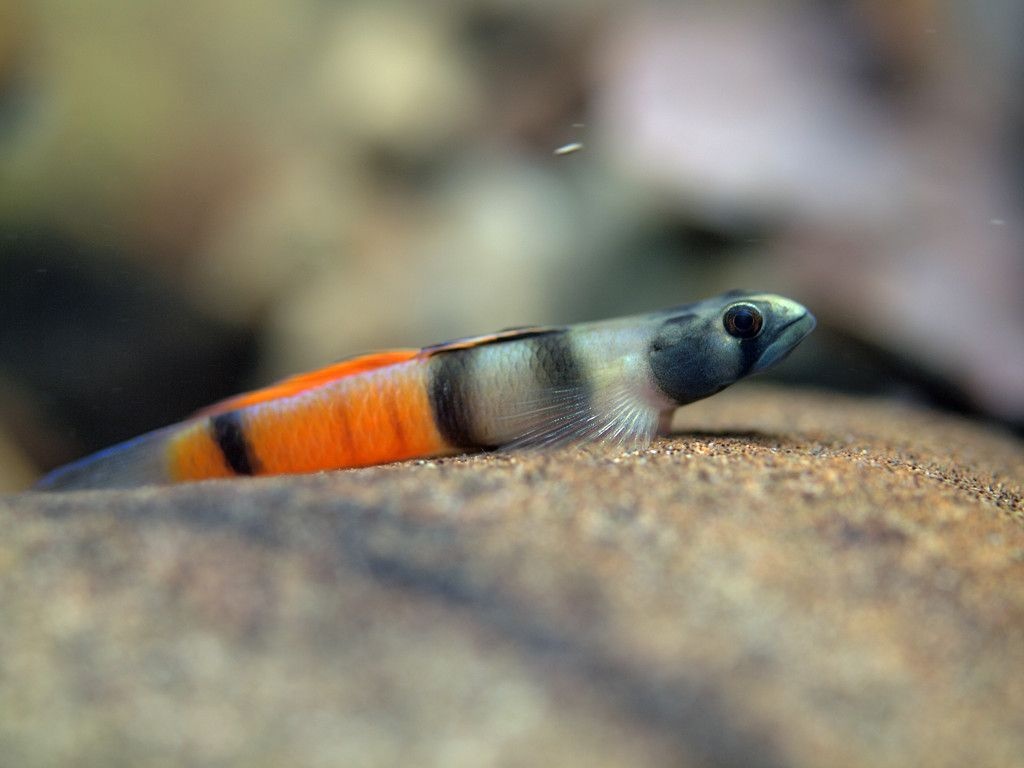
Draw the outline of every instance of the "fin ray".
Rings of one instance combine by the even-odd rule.
[[[534,422],[523,433],[501,447],[508,450],[553,447],[573,442],[586,443],[605,441],[623,447],[647,447],[656,433],[659,415],[656,409],[638,400],[627,386],[613,388],[600,393],[593,402],[586,394],[571,390],[555,391],[546,398],[535,400],[536,408],[530,402],[519,405],[526,407],[524,411],[510,413],[508,418]]]
[[[494,333],[457,339],[423,348],[422,353],[429,356],[442,353],[487,345],[497,343],[534,337],[563,331],[565,327],[555,326],[525,326],[512,328]]]

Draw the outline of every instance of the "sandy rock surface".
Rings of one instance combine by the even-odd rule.
[[[1022,765],[1024,759],[1024,452],[1020,443],[968,423],[906,406],[743,385],[677,414],[677,435],[633,455],[594,449],[448,459],[297,478],[210,483],[126,492],[19,495],[0,498],[0,752],[11,766],[377,766],[615,766]]]

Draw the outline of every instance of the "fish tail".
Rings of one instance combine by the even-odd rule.
[[[168,442],[175,432],[174,428],[165,428],[148,433],[106,449],[54,470],[43,477],[34,486],[34,490],[73,490],[103,488],[126,488],[144,485],[169,482],[171,478],[167,458]]]

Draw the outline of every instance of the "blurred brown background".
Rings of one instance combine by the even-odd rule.
[[[810,306],[823,327],[777,375],[793,381],[919,399],[1019,428],[1024,421],[1024,172],[1024,6],[1016,2],[956,3],[937,0],[755,3],[452,0],[448,2],[334,2],[326,0],[79,1],[0,0],[0,489],[21,489],[41,470],[183,416],[220,396],[362,350],[427,343],[523,323],[570,322],[675,304],[734,287],[783,292]]]

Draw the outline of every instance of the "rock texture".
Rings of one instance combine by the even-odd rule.
[[[620,454],[604,449],[458,458],[296,478],[210,483],[141,491],[11,495],[0,500],[0,750],[5,765],[154,766],[482,766],[785,766],[1020,765],[1024,759],[1024,455],[1019,443],[964,421],[889,403],[747,386],[680,411],[674,436],[641,453]]]

